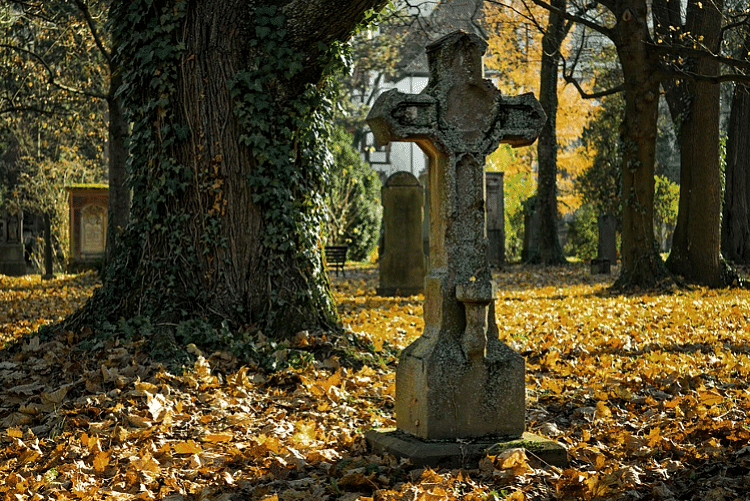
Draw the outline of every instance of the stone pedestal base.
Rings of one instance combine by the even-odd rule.
[[[527,432],[520,438],[502,440],[480,439],[463,442],[433,441],[425,441],[396,429],[385,429],[381,430],[370,430],[365,435],[368,444],[374,453],[390,453],[397,457],[409,459],[415,467],[429,466],[433,468],[460,468],[471,469],[477,467],[479,461],[488,454],[495,455],[512,448],[525,448],[532,467],[542,467],[552,465],[564,468],[568,466],[567,451],[561,444]]]
[[[26,274],[26,265],[24,259],[24,249],[23,244],[6,244],[0,245],[0,274],[8,276],[22,276]]]

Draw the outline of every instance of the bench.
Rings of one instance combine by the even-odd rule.
[[[336,271],[336,276],[338,276],[340,271],[346,276],[344,267],[346,262],[347,256],[348,246],[344,245],[331,245],[329,246],[325,246],[325,253],[326,263],[328,266]]]

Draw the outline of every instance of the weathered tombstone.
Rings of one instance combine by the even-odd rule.
[[[392,296],[397,295],[408,296],[422,293],[426,268],[426,259],[423,251],[422,232],[422,225],[424,198],[424,191],[418,179],[410,173],[404,171],[391,174],[382,189],[381,195],[383,207],[383,253],[380,257],[380,285],[376,291],[382,296]]]
[[[616,237],[616,231],[617,221],[615,216],[610,214],[605,214],[598,217],[598,233],[599,237],[597,247],[597,254],[596,258],[592,260],[591,267],[592,273],[606,274],[610,274],[610,266],[616,264],[617,260]]]
[[[3,223],[0,227],[2,231],[0,235],[0,274],[11,276],[21,276],[26,274],[26,264],[24,258],[23,233],[23,214],[21,210],[13,211],[5,210],[2,214],[2,218]]]
[[[70,259],[69,268],[76,270],[82,267],[95,265],[105,257],[108,211],[108,188],[104,185],[77,185],[68,188],[69,224]]]
[[[367,120],[380,144],[396,141],[415,141],[429,158],[430,206],[430,270],[425,280],[424,333],[401,353],[396,378],[396,418],[398,430],[391,432],[368,431],[367,438],[374,450],[391,452],[420,464],[443,465],[473,462],[498,440],[529,440],[525,430],[525,359],[500,341],[495,320],[493,283],[488,261],[484,200],[484,160],[502,142],[517,146],[533,144],[545,120],[544,112],[532,94],[504,98],[491,83],[483,79],[481,58],[488,45],[476,35],[456,31],[427,47],[431,80],[421,94],[411,95],[392,90],[380,95]],[[545,454],[540,446],[534,452],[545,455],[548,462],[566,463],[566,452],[558,445]]]
[[[539,213],[535,208],[531,208],[531,213],[524,213],[524,229],[523,244],[521,256],[522,261],[525,262],[529,261],[534,254],[538,251],[538,243]]]
[[[500,172],[485,172],[486,184],[485,188],[486,194],[486,217],[488,244],[488,258],[491,265],[499,268],[504,265],[505,260],[504,205],[504,198],[503,181],[504,173]]]

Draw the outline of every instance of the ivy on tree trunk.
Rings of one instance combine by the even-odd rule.
[[[322,193],[327,186],[330,157],[325,150],[327,97],[324,78],[342,60],[340,42],[349,36],[357,24],[383,5],[383,0],[335,0],[264,2],[220,0],[183,1],[179,0],[114,1],[111,13],[116,60],[123,73],[122,100],[131,124],[129,175],[133,196],[130,222],[119,240],[103,284],[87,306],[70,320],[70,325],[142,317],[162,326],[197,319],[212,323],[261,330],[269,337],[284,338],[304,329],[330,329],[338,322],[321,256]]]

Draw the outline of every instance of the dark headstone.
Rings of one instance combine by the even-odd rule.
[[[380,285],[377,290],[378,294],[384,296],[402,295],[407,296],[422,293],[426,268],[426,259],[423,251],[422,228],[424,197],[424,191],[418,179],[408,172],[397,172],[389,177],[382,189],[383,219],[383,253],[380,257]]]

